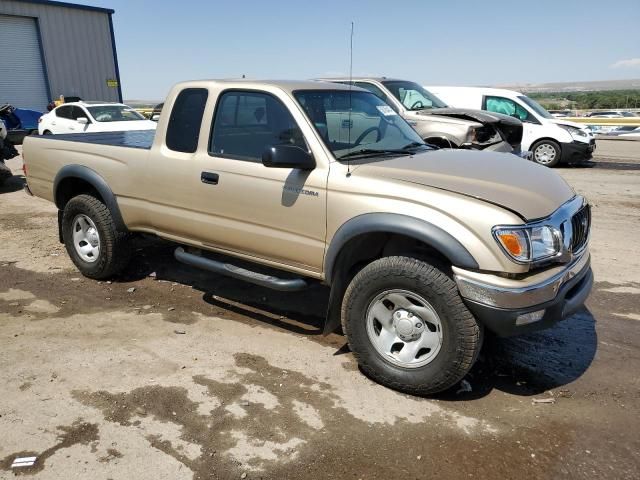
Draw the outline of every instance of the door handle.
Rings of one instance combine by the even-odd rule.
[[[201,181],[204,183],[208,184],[217,185],[219,180],[219,176],[217,173],[207,172],[202,172],[201,175]]]

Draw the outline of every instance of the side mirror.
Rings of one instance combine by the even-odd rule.
[[[88,118],[84,117],[78,117],[76,120],[78,124],[85,125],[87,125],[89,122]]]
[[[155,114],[151,116],[150,120],[157,122],[159,121],[160,117],[160,115],[159,114]]]
[[[263,153],[262,158],[262,162],[264,166],[272,168],[291,168],[303,170],[313,170],[316,166],[313,156],[308,152],[297,146],[291,145],[275,145],[267,148]]]

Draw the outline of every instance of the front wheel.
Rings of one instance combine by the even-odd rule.
[[[116,229],[113,219],[109,210],[100,200],[92,196],[84,194],[72,198],[65,206],[62,219],[62,230],[64,242],[70,258],[83,275],[95,279],[104,279],[112,277],[124,269],[130,258],[129,235]]]
[[[454,281],[441,271],[428,263],[409,257],[387,257],[375,261],[363,268],[354,278],[347,289],[342,303],[342,323],[351,349],[363,372],[381,384],[410,394],[421,395],[433,394],[450,388],[463,378],[477,358],[482,342],[482,329],[462,301]]]
[[[561,154],[561,150],[559,144],[551,140],[540,140],[533,145],[532,150],[533,160],[537,163],[549,167],[554,167],[560,162]]]

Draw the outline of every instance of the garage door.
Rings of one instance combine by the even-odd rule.
[[[48,100],[47,90],[35,18],[0,15],[0,104],[9,103],[16,107],[34,109],[40,111],[45,111]]]

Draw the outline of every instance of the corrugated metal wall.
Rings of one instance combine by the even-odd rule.
[[[20,61],[16,63],[17,48],[0,48],[0,104],[9,103],[25,108],[38,110],[42,111],[47,104],[49,96],[45,79],[44,70],[36,22],[34,18],[0,15],[0,46],[7,46],[20,45],[19,51]]]
[[[92,11],[45,4],[24,2],[13,0],[1,0],[0,5],[0,14],[32,17],[36,19],[39,28],[50,93],[55,99],[60,95],[79,96],[86,100],[120,101],[118,87],[107,86],[107,79],[117,79],[115,57],[112,45],[109,14],[99,11]],[[15,46],[18,58],[20,54],[19,46]],[[6,44],[1,48],[9,48]]]

